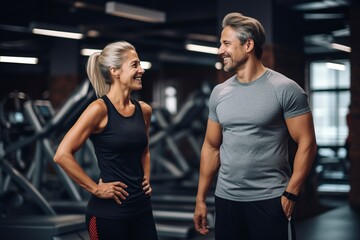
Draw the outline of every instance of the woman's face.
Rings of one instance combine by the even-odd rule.
[[[142,75],[144,74],[145,70],[141,67],[139,58],[135,50],[130,50],[126,53],[127,57],[120,69],[119,73],[120,82],[132,90],[138,90],[142,88]]]

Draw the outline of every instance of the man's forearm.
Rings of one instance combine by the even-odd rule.
[[[196,199],[196,201],[203,201],[205,202],[206,197],[214,176],[218,170],[220,165],[219,153],[219,149],[213,149],[209,151],[209,150],[206,149],[202,151],[202,157],[200,165],[200,173],[199,178],[198,191]]]
[[[315,157],[317,149],[316,143],[312,143],[305,147],[299,145],[295,157],[294,162],[293,173],[291,177],[288,185],[286,189],[287,191],[292,193],[296,195],[299,195],[303,184],[311,171]]]

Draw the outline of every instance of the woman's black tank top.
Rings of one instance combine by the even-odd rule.
[[[150,197],[146,196],[142,187],[142,182],[144,174],[141,159],[148,142],[145,124],[140,104],[135,100],[131,99],[132,103],[135,104],[135,111],[131,116],[127,117],[121,115],[114,106],[105,94],[102,98],[107,106],[108,114],[108,121],[106,127],[99,133],[90,135],[90,139],[92,140],[96,154],[101,177],[104,182],[120,181],[124,183],[128,186],[126,190],[129,194],[126,200],[122,200],[122,205],[117,204],[114,199],[100,199],[92,195],[87,206],[86,213],[92,215],[105,218],[120,219],[130,216],[136,215],[150,209]]]

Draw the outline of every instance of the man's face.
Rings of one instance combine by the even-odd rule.
[[[247,58],[247,53],[244,45],[241,45],[240,40],[236,37],[236,33],[231,27],[227,26],[223,30],[221,34],[221,38],[220,41],[221,45],[219,49],[218,53],[223,60],[224,70],[227,72],[232,71],[236,71],[246,62]]]

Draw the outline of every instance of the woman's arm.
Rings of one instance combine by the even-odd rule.
[[[99,184],[95,183],[86,173],[75,159],[74,156],[75,152],[81,147],[90,135],[90,134],[101,131],[107,122],[107,110],[103,100],[99,99],[90,104],[84,111],[76,122],[63,138],[54,156],[53,160],[62,167],[62,168],[76,183],[89,192],[100,198],[112,198],[119,203],[121,203],[120,198],[124,200],[128,193],[123,189],[127,186],[120,182],[102,183],[101,179]]]
[[[150,195],[152,191],[150,184],[150,159],[149,140],[149,133],[150,125],[151,121],[152,109],[150,105],[142,101],[140,101],[140,103],[146,127],[146,131],[148,142],[148,144],[142,156],[142,162],[144,173],[144,175],[143,188],[146,194]]]

